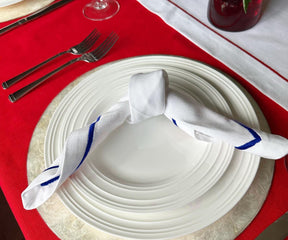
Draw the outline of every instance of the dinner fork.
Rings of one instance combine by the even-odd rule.
[[[56,69],[37,80],[24,87],[17,91],[12,94],[9,95],[9,99],[12,103],[16,101],[28,93],[46,80],[53,75],[70,65],[76,62],[80,61],[84,61],[89,63],[94,62],[95,62],[101,59],[106,55],[116,42],[119,38],[118,35],[112,32],[96,49],[90,52],[86,53],[75,59],[73,59],[64,64]]]
[[[100,36],[100,34],[95,28],[84,40],[75,46],[72,47],[67,50],[63,51],[35,66],[16,76],[2,83],[3,90],[8,88],[19,81],[23,79],[41,67],[54,59],[63,55],[69,53],[69,54],[80,55],[90,50],[94,44]]]

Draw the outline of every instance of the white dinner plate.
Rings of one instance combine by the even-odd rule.
[[[232,147],[222,143],[216,144],[208,144],[204,142],[198,141],[179,130],[164,117],[160,117],[135,125],[127,124],[120,128],[98,147],[96,151],[88,156],[88,164],[80,170],[83,174],[72,180],[79,185],[87,195],[112,207],[133,211],[157,211],[185,205],[200,196],[216,183],[225,171],[230,161],[234,151]],[[66,126],[71,126],[75,129],[83,126],[73,125],[78,122],[82,123],[87,113],[93,111],[98,102],[94,100],[99,93],[91,90],[89,82],[80,92],[77,88],[61,103],[50,122],[45,143],[47,155],[47,159],[54,159],[59,153],[48,151],[58,143],[63,144],[69,133]],[[165,68],[171,76],[171,86],[183,91],[183,84],[185,80],[185,90],[190,92],[194,97],[210,106],[224,109],[229,113],[229,107],[219,92],[212,88],[204,81],[194,74],[169,67]],[[115,75],[118,83],[128,85],[126,69],[115,69]],[[108,75],[114,80],[113,74]],[[179,80],[182,84],[177,87]],[[64,146],[59,146],[60,151]]]
[[[15,4],[24,0],[0,0],[0,8],[3,7],[9,6],[10,5]]]
[[[157,212],[131,212],[111,207],[99,199],[87,194],[87,190],[92,190],[99,186],[89,186],[93,180],[82,181],[81,177],[85,176],[85,171],[79,171],[65,183],[58,192],[61,199],[72,212],[91,225],[115,235],[137,239],[162,239],[176,237],[196,231],[212,223],[224,215],[238,202],[248,189],[256,173],[259,163],[259,157],[233,149],[233,159],[227,158],[230,163],[227,169],[216,177],[212,177],[212,184],[196,199],[185,206]],[[99,70],[87,75],[63,100],[64,108],[59,107],[52,118],[64,119],[66,123],[71,118],[76,119],[70,127],[69,121],[65,126],[61,126],[55,133],[47,135],[48,146],[45,142],[46,165],[50,164],[53,158],[47,158],[52,154],[58,154],[64,142],[63,136],[57,136],[58,130],[63,128],[65,133],[69,133],[77,126],[85,126],[92,112],[92,108],[87,110],[80,119],[74,115],[81,113],[80,108],[92,103],[99,113],[103,112],[125,94],[130,76],[136,73],[150,71],[154,69],[166,69],[169,76],[175,76],[179,72],[195,74],[201,78],[200,82],[214,90],[206,91],[205,98],[198,86],[183,79],[172,78],[171,86],[198,97],[197,99],[215,110],[253,127],[259,127],[259,123],[254,109],[250,101],[238,86],[223,74],[201,63],[180,57],[166,56],[146,56],[127,59],[103,66]],[[115,179],[112,173],[101,180],[112,185],[115,189],[128,189],[132,191],[141,190],[141,184],[121,182],[121,186],[116,185],[119,179]],[[64,115],[57,115],[58,111],[67,111],[67,99],[75,99],[75,103],[69,102],[76,110]],[[169,177],[163,186],[171,187],[175,181],[182,181],[173,175]],[[152,189],[156,186],[161,186],[159,179],[152,183]],[[57,145],[49,141],[49,135],[53,135]],[[87,94],[87,98],[77,98],[83,91]],[[151,190],[150,185],[144,181],[144,188]],[[107,200],[109,195],[106,190],[102,189]],[[184,177],[188,177],[193,168],[188,173],[184,173]],[[90,160],[84,167],[88,167],[93,161]],[[128,197],[124,203],[129,206]],[[205,157],[205,162],[211,160]],[[114,204],[120,204],[115,199]],[[202,176],[201,181],[207,179]],[[202,143],[208,145],[215,145],[213,144]],[[87,93],[87,86],[90,87]],[[90,98],[90,94],[95,94]]]

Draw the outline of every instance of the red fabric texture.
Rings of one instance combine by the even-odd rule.
[[[119,0],[121,8],[118,14],[111,19],[100,22],[94,22],[85,18],[82,13],[82,8],[90,0],[74,0],[69,4],[19,28],[0,36],[1,52],[0,56],[1,76],[1,82],[5,81],[53,55],[78,43],[96,27],[102,34],[102,39],[112,31],[117,32],[120,38],[109,54],[101,61],[89,64],[83,62],[77,63],[58,74],[16,103],[9,102],[8,95],[28,83],[42,76],[73,57],[65,55],[54,61],[16,85],[6,90],[0,89],[0,185],[15,216],[27,240],[50,239],[58,239],[45,223],[36,210],[28,211],[23,209],[20,194],[27,187],[26,164],[29,145],[34,129],[45,109],[56,95],[71,82],[84,73],[98,66],[112,61],[130,57],[152,54],[163,54],[183,56],[209,64],[230,75],[246,88],[260,106],[271,128],[272,132],[288,138],[288,113],[224,65],[206,53],[177,32],[165,24],[160,18],[148,11],[135,0]],[[271,189],[262,209],[253,221],[236,240],[252,240],[270,224],[288,210],[288,173],[285,169],[283,159],[276,160],[275,173]],[[13,21],[0,24],[1,28]]]

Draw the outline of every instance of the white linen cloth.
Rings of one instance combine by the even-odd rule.
[[[259,130],[255,130],[233,120],[227,118],[205,107],[190,97],[182,95],[168,87],[168,74],[163,70],[159,70],[147,73],[140,73],[132,76],[129,85],[129,92],[127,96],[122,99],[105,113],[97,118],[91,125],[75,131],[68,138],[65,145],[63,153],[59,156],[51,166],[46,169],[37,177],[32,182],[22,193],[22,198],[24,209],[32,209],[37,207],[46,201],[68,177],[76,171],[81,165],[89,153],[110,133],[126,121],[132,124],[135,124],[149,118],[164,114],[171,122],[190,135],[200,140],[211,141],[222,141],[230,143],[238,149],[262,156],[262,157],[274,159],[280,158],[288,153],[288,140],[280,136],[266,133]]]
[[[276,0],[270,1],[264,10],[259,22],[252,28],[248,30],[240,32],[228,32],[217,29],[208,21],[207,16],[208,0],[159,0],[155,1],[147,0],[138,0],[143,6],[163,19],[165,22],[198,46],[223,63],[237,73],[254,86],[285,109],[288,110],[288,41],[287,43],[288,31],[287,25],[288,19],[288,0]]]

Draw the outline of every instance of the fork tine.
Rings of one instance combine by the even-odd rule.
[[[97,35],[100,35],[98,31],[95,29],[83,40],[83,43],[87,43],[94,39]]]
[[[119,38],[117,34],[113,32],[112,32],[95,50],[91,52],[98,60],[104,57],[110,49],[111,49],[118,39]]]
[[[96,28],[81,42],[86,42],[87,41],[98,32]]]
[[[82,47],[83,51],[86,51],[90,49],[94,44],[100,36],[100,34],[95,28],[79,45]]]

